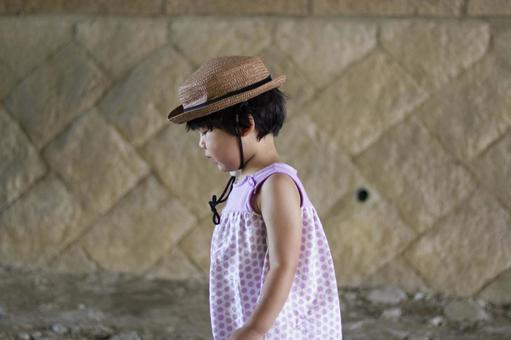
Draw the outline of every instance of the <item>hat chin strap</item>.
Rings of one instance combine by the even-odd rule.
[[[230,178],[219,199],[218,200],[216,195],[212,195],[212,200],[209,201],[210,208],[213,214],[212,220],[215,225],[220,224],[220,216],[217,211],[215,206],[226,201],[232,190],[233,185],[236,178],[233,174]],[[244,162],[242,141],[241,138],[241,134],[240,130],[239,125],[236,125],[235,132],[238,140],[240,155],[240,165],[238,170],[242,170],[245,165]],[[236,120],[238,123],[238,115],[236,115]],[[226,191],[227,195],[225,197]]]
[[[240,153],[240,165],[238,169],[241,170],[242,170],[245,164],[244,165],[243,149],[242,144],[241,137],[238,133],[238,141]]]

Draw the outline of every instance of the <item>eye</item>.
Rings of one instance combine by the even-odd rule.
[[[200,130],[200,134],[203,135],[207,134],[209,131],[213,131],[211,130],[213,129],[203,128]]]

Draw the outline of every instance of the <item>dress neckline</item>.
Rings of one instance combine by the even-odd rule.
[[[240,180],[236,182],[234,182],[233,186],[239,186],[247,181],[249,177],[253,178],[266,170],[273,167],[277,165],[282,166],[283,166],[289,169],[293,172],[297,172],[295,171],[297,170],[288,164],[283,162],[274,162],[250,174],[246,175]]]

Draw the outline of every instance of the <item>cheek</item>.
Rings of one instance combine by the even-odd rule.
[[[231,158],[233,154],[236,155],[237,149],[235,149],[232,143],[227,140],[221,139],[211,139],[206,142],[207,148],[210,154],[211,154],[218,158],[224,160],[222,161],[227,161]]]
[[[218,147],[217,146],[218,143],[213,139],[215,138],[208,138],[208,136],[207,135],[202,137],[202,145],[207,149],[209,153],[215,153]]]
[[[207,135],[202,137],[202,140],[204,144],[208,149],[212,146],[213,143],[210,137],[209,139]]]
[[[221,147],[220,148],[220,144],[213,141],[206,143],[207,149],[209,152],[211,154],[215,156],[219,156],[224,153],[225,150]]]

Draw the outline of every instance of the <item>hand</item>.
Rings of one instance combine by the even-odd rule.
[[[247,326],[243,326],[232,333],[229,339],[230,340],[263,340],[263,334],[260,333],[256,330]]]

